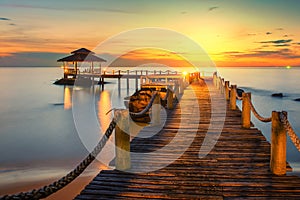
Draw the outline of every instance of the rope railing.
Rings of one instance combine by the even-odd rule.
[[[286,174],[286,135],[288,135],[299,152],[300,150],[300,140],[291,125],[287,118],[287,111],[280,112],[272,111],[272,116],[267,118],[260,115],[255,108],[251,100],[251,93],[247,93],[243,92],[242,97],[238,96],[237,91],[237,86],[232,84],[229,88],[229,81],[225,81],[225,86],[223,86],[221,77],[218,77],[216,71],[213,75],[213,83],[217,89],[219,89],[222,94],[225,88],[225,99],[230,101],[230,109],[235,111],[236,107],[236,99],[242,100],[242,128],[251,128],[251,111],[258,120],[265,122],[272,122],[272,133],[271,148],[270,165],[270,169],[272,173],[278,175],[282,175]]]
[[[248,97],[248,101],[252,112],[257,119],[263,122],[270,122],[272,121],[272,117],[268,117],[268,118],[263,117],[258,113],[253,104],[251,100],[248,95],[244,95],[246,96],[247,99]]]
[[[65,176],[58,180],[50,184],[43,187],[26,192],[22,192],[17,194],[7,195],[0,197],[1,200],[22,200],[20,199],[36,200],[47,197],[54,193],[63,188],[70,183],[82,173],[89,165],[91,163],[95,160],[96,157],[101,151],[110,137],[113,131],[116,126],[116,122],[115,117],[111,122],[109,126],[104,135],[96,146],[93,150],[74,170],[70,172]]]
[[[289,136],[294,145],[300,153],[300,140],[299,138],[292,127],[289,121],[288,122],[287,113],[285,112],[281,112],[279,116],[280,116],[280,119],[282,123],[283,123],[287,133]]]
[[[65,176],[58,180],[50,184],[43,187],[26,192],[22,192],[17,194],[7,195],[0,197],[0,200],[21,200],[25,199],[36,200],[47,197],[54,193],[63,188],[77,178],[95,159],[97,155],[101,152],[116,126],[118,120],[120,120],[118,114],[115,114],[115,115],[104,135],[96,146],[93,150],[81,163],[77,165],[75,169],[70,172]],[[142,112],[136,113],[131,112],[128,114],[136,116],[140,116],[146,113],[152,106],[155,99],[158,94],[158,92],[154,92],[146,108],[141,111]],[[116,110],[117,112],[117,109],[113,109]]]
[[[106,113],[113,111],[115,111],[115,115],[105,133],[99,142],[88,156],[70,172],[66,175],[58,180],[50,184],[37,189],[32,190],[27,192],[23,192],[15,194],[0,196],[0,200],[21,200],[25,199],[32,200],[36,200],[48,197],[49,196],[68,185],[74,180],[94,161],[97,156],[102,150],[112,134],[115,128],[116,128],[116,135],[116,140],[119,140],[117,136],[124,134],[122,129],[116,127],[121,125],[122,126],[130,121],[128,119],[128,114],[132,116],[138,117],[144,115],[152,106],[159,93],[155,91],[152,95],[150,101],[146,107],[141,111],[137,113],[127,111],[127,116],[126,114],[126,110],[120,109],[112,109]],[[119,158],[116,152],[116,169],[128,168],[130,165],[130,157],[123,163],[123,158]],[[166,94],[165,99],[168,103],[168,109],[173,109],[173,92],[169,87]],[[151,120],[155,121],[160,121],[159,117],[160,109],[155,108],[156,117]],[[116,147],[122,143],[121,147],[125,145],[129,146],[130,140],[126,141],[116,142]],[[118,160],[122,159],[121,163],[118,167]],[[160,103],[160,96],[158,99],[158,103]],[[124,136],[119,138],[125,138]],[[120,151],[117,148],[116,151]]]
[[[239,93],[236,93],[236,97],[238,100],[242,100],[244,99],[237,94]]]

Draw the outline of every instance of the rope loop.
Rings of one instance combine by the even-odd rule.
[[[239,93],[236,93],[236,97],[238,100],[242,100],[244,99],[237,94]]]

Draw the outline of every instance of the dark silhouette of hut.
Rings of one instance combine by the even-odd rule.
[[[95,53],[85,48],[81,48],[70,53],[73,54],[60,59],[56,61],[59,62],[63,62],[64,75],[64,79],[69,79],[70,76],[72,78],[70,79],[75,79],[78,73],[80,73],[79,69],[78,68],[78,62],[86,62],[90,63],[90,70],[88,70],[92,73],[94,73],[94,62],[96,62],[100,63],[100,71],[98,72],[101,72],[101,62],[105,62],[107,61],[103,59],[94,55]],[[73,67],[69,67],[70,62]]]

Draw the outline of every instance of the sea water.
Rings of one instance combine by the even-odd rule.
[[[112,108],[125,108],[123,98],[135,92],[135,80],[130,80],[130,89],[126,88],[126,80],[121,81],[122,88],[119,92],[117,85],[117,80],[109,80],[110,84],[105,84],[104,93],[99,85],[91,89],[78,88],[71,86],[63,86],[53,85],[54,81],[62,76],[61,68],[39,67],[1,67],[0,72],[0,177],[0,193],[5,194],[1,187],[5,185],[21,182],[46,180],[50,178],[59,178],[68,172],[88,154],[86,147],[77,129],[72,110],[72,94],[78,90],[85,91],[94,95],[95,111],[99,125],[103,130],[108,126],[110,119],[106,113]],[[300,133],[300,103],[293,100],[300,97],[300,81],[299,76],[300,68],[218,68],[218,73],[227,80],[248,92],[252,93],[253,104],[261,115],[269,117],[273,110],[284,110],[288,112],[288,117],[293,127],[298,134]],[[296,173],[300,171],[300,154],[288,138],[287,153],[287,158]],[[252,116],[252,120],[269,141],[271,132],[270,123],[262,123]],[[284,98],[275,98],[270,95],[281,92]]]

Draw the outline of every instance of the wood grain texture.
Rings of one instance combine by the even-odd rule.
[[[139,166],[151,168],[156,165],[166,164],[165,168],[145,173],[131,173],[114,170],[103,170],[95,177],[75,199],[79,200],[94,199],[214,199],[300,199],[300,177],[288,175],[276,176],[270,172],[270,144],[256,127],[249,129],[241,128],[241,110],[230,110],[227,103],[226,118],[222,132],[211,152],[203,158],[199,158],[199,150],[202,145],[211,121],[222,123],[221,115],[211,119],[211,105],[210,94],[217,98],[223,98],[217,90],[209,91],[206,84],[212,84],[211,80],[204,82],[194,83],[185,90],[180,103],[176,105],[172,111],[168,111],[168,116],[163,129],[153,136],[146,138],[134,138],[131,143],[131,152],[147,153],[157,151],[167,145],[173,145],[154,160],[147,159],[147,155],[142,159],[131,157],[132,167],[138,169]],[[181,143],[172,144],[172,140],[178,136],[179,127],[185,133]],[[184,140],[193,138],[192,143],[183,154],[181,150],[184,146]],[[193,109],[200,109],[200,120],[193,118]],[[151,133],[151,128],[145,128],[140,134],[144,136]],[[196,94],[198,105],[194,104],[195,100],[190,97],[191,90]],[[190,108],[190,113],[181,113],[183,105]],[[190,122],[180,127],[180,121],[188,118]],[[171,156],[178,154],[179,158],[172,162]],[[287,163],[287,171],[292,170]]]

